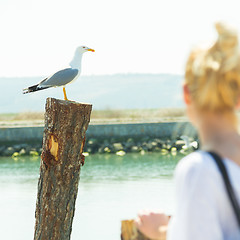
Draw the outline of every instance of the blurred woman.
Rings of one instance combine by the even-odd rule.
[[[221,157],[225,166],[236,197],[238,206],[240,206],[240,136],[238,132],[238,124],[236,111],[240,104],[240,58],[238,38],[237,33],[231,28],[221,23],[217,23],[216,28],[218,35],[216,42],[210,47],[206,49],[198,48],[192,51],[186,64],[185,77],[185,81],[183,89],[187,112],[189,118],[193,125],[197,128],[201,143],[201,150],[192,153],[180,161],[175,171],[176,201],[175,213],[169,222],[167,217],[164,213],[148,212],[140,213],[135,222],[139,230],[151,239],[186,240],[221,240],[225,239],[230,240],[240,239],[240,228],[237,221],[236,214],[229,198],[224,182],[223,177],[213,157],[207,152],[212,151]]]

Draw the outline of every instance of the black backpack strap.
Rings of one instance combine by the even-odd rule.
[[[221,157],[217,154],[213,152],[209,151],[208,153],[213,157],[221,173],[224,180],[225,186],[231,203],[233,208],[238,222],[239,227],[240,229],[240,207],[239,207],[237,199],[230,181],[228,176],[227,171]]]

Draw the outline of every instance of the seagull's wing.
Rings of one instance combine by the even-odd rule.
[[[41,88],[50,87],[63,86],[69,83],[74,80],[76,76],[77,76],[79,71],[78,69],[67,68],[62,70],[61,70],[57,72],[48,78],[44,79],[43,81],[39,83],[38,87]]]

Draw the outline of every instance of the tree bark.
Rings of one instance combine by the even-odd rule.
[[[41,156],[40,175],[38,185],[38,191],[35,216],[36,221],[35,226],[34,240],[65,240],[70,239],[75,208],[75,203],[77,195],[81,167],[84,163],[84,156],[82,155],[85,139],[85,135],[90,119],[92,105],[54,99],[49,97],[46,102],[45,125],[43,140],[43,151]]]

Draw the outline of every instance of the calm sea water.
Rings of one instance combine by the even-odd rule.
[[[144,209],[156,209],[161,208],[169,214],[173,213],[173,171],[178,161],[182,156],[163,155],[154,153],[142,155],[136,154],[128,154],[122,157],[114,155],[94,155],[86,157],[85,165],[81,170],[79,188],[71,240],[85,239],[87,240],[98,239],[111,240],[116,239],[120,239],[120,232],[121,220],[134,218],[139,210]],[[35,220],[34,217],[37,189],[37,184],[39,173],[39,158],[24,157],[17,160],[10,158],[0,158],[0,239],[9,240],[17,239],[22,240],[33,239],[34,227]]]

